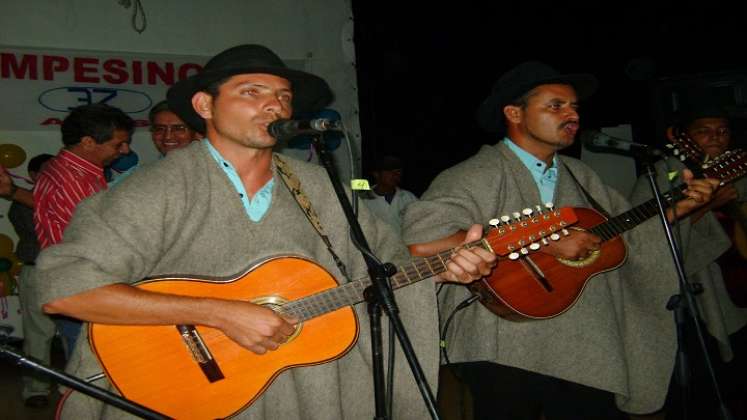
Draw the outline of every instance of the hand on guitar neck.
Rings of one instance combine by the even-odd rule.
[[[689,215],[700,208],[707,208],[707,205],[713,200],[720,185],[720,181],[712,178],[695,179],[693,174],[690,170],[686,169],[682,171],[682,180],[687,184],[687,188],[683,193],[687,198],[680,200],[671,208],[667,209],[666,214],[670,223]]]
[[[603,240],[598,236],[585,231],[569,228],[567,236],[562,236],[562,240],[550,242],[548,246],[541,248],[539,252],[551,255],[555,257],[563,258],[569,260],[579,260],[589,257],[595,251],[599,250]]]
[[[692,223],[695,223],[703,217],[708,211],[717,210],[732,202],[738,198],[738,193],[733,184],[728,184],[717,189],[713,195],[712,200],[692,213],[690,219]]]
[[[449,270],[437,276],[443,281],[463,283],[469,283],[482,277],[489,275],[498,260],[495,255],[480,247],[473,248],[460,248],[451,258],[445,267]],[[481,225],[475,223],[467,232],[461,231],[452,239],[458,243],[461,239],[460,245],[464,245],[481,239],[483,235],[483,229]],[[452,248],[447,246],[444,249]]]

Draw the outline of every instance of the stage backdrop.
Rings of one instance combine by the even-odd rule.
[[[0,144],[18,145],[26,152],[26,160],[11,172],[25,177],[27,159],[40,153],[56,154],[61,146],[59,124],[72,106],[94,102],[105,102],[123,109],[139,123],[131,145],[143,163],[153,161],[158,157],[147,130],[147,112],[150,106],[164,98],[166,90],[175,82],[198,71],[208,58],[229,47],[247,43],[263,44],[274,50],[292,67],[312,72],[326,78],[335,93],[335,101],[321,116],[342,119],[352,140],[352,148],[339,136],[330,140],[329,145],[342,177],[347,180],[360,169],[360,138],[352,13],[349,0],[216,0],[209,2],[174,0],[142,0],[145,16],[145,29],[139,33],[133,26],[133,8],[124,8],[119,0],[4,0],[0,20],[0,91],[3,97],[0,106]],[[280,145],[281,152],[316,162],[305,138]],[[17,239],[5,216],[9,203],[0,198],[0,233]],[[142,29],[142,19],[138,16],[137,29]],[[29,187],[22,180],[20,186]]]

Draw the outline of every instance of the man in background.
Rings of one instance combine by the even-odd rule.
[[[134,127],[134,121],[121,110],[104,104],[92,104],[74,108],[61,125],[62,142],[64,146],[58,154],[48,162],[40,175],[33,191],[34,203],[34,223],[39,244],[42,250],[61,241],[66,227],[73,217],[76,208],[83,199],[108,188],[104,173],[104,167],[120,156],[129,153],[129,143]],[[73,348],[81,327],[81,323],[68,318],[60,317],[55,321],[63,338],[63,342],[68,358]]]
[[[417,201],[417,197],[409,191],[399,188],[402,178],[403,163],[399,158],[392,156],[385,156],[377,161],[372,174],[375,183],[370,193],[365,197],[363,201],[370,210],[378,217],[393,227],[397,232],[401,232],[402,217],[407,206],[412,202]]]

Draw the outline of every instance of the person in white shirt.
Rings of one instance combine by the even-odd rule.
[[[401,233],[402,216],[407,206],[418,199],[413,193],[407,190],[399,188],[402,177],[402,163],[399,158],[392,156],[386,156],[378,160],[372,174],[375,183],[372,188],[371,192],[365,197],[363,201],[370,210],[379,218],[395,228],[396,232]]]

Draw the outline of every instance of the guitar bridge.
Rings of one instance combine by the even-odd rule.
[[[224,378],[223,374],[203,340],[199,333],[193,325],[177,325],[176,327],[180,334],[191,355],[205,375],[209,382],[215,382]]]

